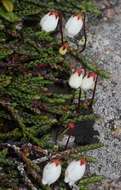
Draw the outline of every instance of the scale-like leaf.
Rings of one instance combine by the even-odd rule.
[[[0,17],[4,18],[5,19],[10,22],[15,22],[20,20],[19,17],[14,14],[16,13],[11,12],[7,12],[3,9],[5,8],[0,7]]]
[[[12,0],[1,0],[2,3],[4,7],[8,12],[12,12],[14,8],[14,6]]]

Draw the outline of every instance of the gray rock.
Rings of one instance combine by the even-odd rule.
[[[95,58],[99,62],[99,66],[110,72],[111,75],[109,80],[106,80],[99,82],[97,90],[96,97],[97,101],[94,107],[95,112],[102,117],[101,121],[96,122],[95,126],[95,130],[98,130],[100,134],[100,140],[105,146],[99,150],[91,151],[87,154],[97,158],[97,164],[91,164],[90,169],[91,172],[96,174],[105,176],[105,177],[113,180],[117,179],[121,177],[121,138],[115,138],[112,134],[112,128],[116,126],[117,127],[121,127],[121,14],[120,10],[121,6],[121,0],[117,8],[118,14],[112,20],[108,22],[100,21],[101,22],[90,30],[91,34],[91,39],[89,43],[88,42],[88,47],[86,52],[95,62]]]

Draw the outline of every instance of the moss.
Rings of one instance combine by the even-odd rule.
[[[87,113],[88,105],[86,105],[84,101],[77,112],[77,104],[73,104],[71,103],[73,92],[68,85],[68,81],[71,71],[70,65],[71,60],[70,57],[74,57],[72,60],[77,61],[88,70],[96,71],[102,78],[106,78],[106,72],[91,64],[88,58],[81,54],[81,57],[78,50],[70,51],[65,56],[59,55],[59,50],[61,38],[57,27],[57,32],[48,33],[41,31],[39,24],[41,16],[49,10],[56,9],[63,12],[62,13],[64,17],[68,17],[73,13],[81,11],[93,14],[99,14],[97,8],[93,5],[91,1],[76,1],[70,0],[65,3],[65,1],[53,1],[25,0],[21,1],[17,0],[14,3],[14,11],[10,13],[0,8],[0,61],[1,59],[0,68],[0,151],[0,164],[5,170],[2,178],[0,174],[0,188],[4,189],[15,189],[22,184],[29,189],[34,189],[36,186],[39,190],[41,180],[40,173],[33,168],[31,163],[33,159],[41,158],[44,153],[36,152],[35,145],[39,148],[47,149],[50,155],[60,154],[64,155],[64,160],[67,156],[66,163],[69,157],[74,159],[74,154],[77,154],[76,158],[79,158],[82,152],[94,149],[100,147],[100,144],[82,147],[77,146],[73,151],[63,153],[62,147],[56,146],[52,140],[53,134],[57,127],[59,132],[63,131],[67,132],[67,124],[72,121],[79,124],[82,121],[94,121],[99,118],[93,112]],[[84,187],[86,190],[89,180],[84,183],[79,182],[80,188]],[[25,153],[22,148],[23,144],[27,144],[29,152]],[[62,179],[61,181],[60,179],[61,189],[67,189]],[[24,165],[23,173],[18,169],[23,163]],[[89,178],[93,181],[98,181],[98,178]],[[8,146],[8,151],[6,154],[6,146]],[[12,164],[12,159],[16,162]],[[49,188],[42,187],[42,189],[47,189]],[[29,147],[29,143],[31,143],[31,148]],[[42,167],[40,163],[40,168]]]

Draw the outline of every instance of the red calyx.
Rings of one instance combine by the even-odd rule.
[[[80,159],[80,165],[85,165],[87,163],[85,159]]]
[[[54,159],[50,162],[55,163],[56,166],[60,165],[61,161],[57,159]]]
[[[79,20],[83,18],[83,14],[82,13],[78,13],[74,15],[77,19],[78,20]]]
[[[69,47],[69,46],[68,42],[64,42],[63,46],[62,44],[63,49],[68,49]]]
[[[56,10],[52,11],[50,11],[49,14],[49,16],[53,15],[57,18],[56,19],[60,16],[60,13]]]
[[[88,75],[89,79],[91,77],[93,77],[94,81],[96,79],[97,75],[95,72],[89,72]]]
[[[74,129],[76,126],[74,122],[69,122],[71,123],[68,123],[67,127],[70,129]]]
[[[80,68],[76,69],[76,71],[77,72],[79,76],[83,73],[84,74],[85,73],[85,69],[83,68]]]
[[[81,16],[79,14],[77,17],[77,20],[80,20]]]

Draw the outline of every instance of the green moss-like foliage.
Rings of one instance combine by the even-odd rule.
[[[59,54],[59,49],[61,42],[58,30],[50,34],[42,31],[39,25],[40,17],[49,10],[57,9],[63,13],[64,17],[69,16],[73,13],[81,11],[98,15],[99,12],[95,5],[90,1],[76,1],[70,0],[65,2],[64,0],[60,1],[23,0],[23,1],[16,0],[14,3],[14,12],[8,13],[1,5],[0,12],[0,151],[0,165],[3,169],[0,175],[0,189],[18,189],[19,186],[34,190],[39,188],[44,189],[49,189],[49,187],[42,187],[41,180],[42,166],[35,163],[33,160],[46,155],[48,160],[50,159],[49,155],[55,155],[59,154],[63,156],[64,161],[67,166],[68,155],[70,158],[75,158],[75,153],[77,154],[76,158],[81,157],[82,153],[89,150],[95,149],[100,147],[100,144],[85,146],[87,147],[75,147],[75,150],[68,149],[69,152],[63,152],[64,148],[59,146],[52,139],[53,129],[54,131],[58,128],[64,134],[67,130],[67,124],[71,122],[79,123],[78,122],[87,120],[90,121],[99,118],[94,114],[92,110],[88,112],[88,107],[83,100],[77,113],[77,105],[71,103],[73,92],[68,85],[68,81],[71,71],[70,67],[72,58],[87,69],[97,72],[100,77],[105,78],[107,77],[107,73],[93,64],[86,58],[80,54],[78,50],[69,52],[63,56]],[[80,189],[86,189],[89,183],[100,181],[100,177],[93,177],[79,182]],[[67,187],[60,178],[60,189],[67,189]],[[43,153],[39,150],[40,146],[44,150],[48,150],[48,154]],[[31,149],[30,147],[28,143],[31,143]],[[41,167],[41,171],[37,169]],[[89,161],[93,160],[91,157]],[[26,147],[23,147],[25,143]]]

